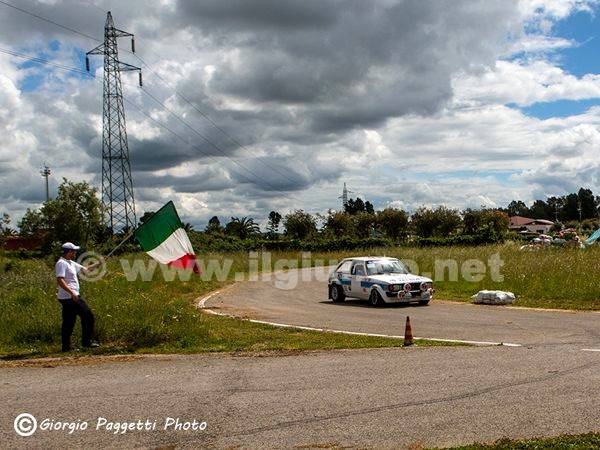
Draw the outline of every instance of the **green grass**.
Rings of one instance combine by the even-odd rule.
[[[102,353],[144,352],[258,351],[263,350],[376,347],[395,346],[402,344],[395,340],[283,329],[203,314],[194,307],[193,299],[231,283],[234,272],[248,272],[250,256],[244,252],[231,254],[203,254],[203,260],[214,259],[222,266],[225,260],[231,261],[230,276],[224,281],[208,280],[193,276],[187,281],[165,282],[157,269],[150,281],[127,281],[118,260],[111,260],[109,274],[99,282],[83,283],[83,294],[94,310],[97,320],[98,337],[104,344]],[[337,252],[311,255],[311,265],[328,264],[348,256],[363,254],[394,256],[416,262],[419,273],[428,272],[434,274],[436,261],[451,260],[460,268],[465,261],[477,259],[486,262],[496,253],[504,263],[500,271],[504,281],[493,281],[489,270],[479,282],[468,281],[459,272],[457,280],[448,280],[448,270],[442,280],[435,277],[436,299],[470,301],[470,296],[482,289],[500,289],[514,292],[517,296],[516,306],[592,310],[600,310],[600,284],[596,281],[600,268],[600,245],[585,250],[567,249],[548,249],[536,251],[519,251],[516,243],[503,245],[424,248],[403,247],[356,252]],[[0,355],[14,357],[51,355],[59,349],[60,308],[55,298],[54,262],[50,260],[17,259],[0,255]],[[299,266],[299,252],[273,252],[269,266],[262,268],[259,258],[259,271]],[[282,258],[290,260],[289,264],[275,266],[275,261]],[[148,257],[140,254],[126,257],[130,261],[141,256],[147,265]]]
[[[302,350],[401,346],[403,341],[395,339],[313,332],[272,327],[231,318],[207,315],[195,308],[194,301],[201,295],[222,287],[231,281],[204,281],[195,275],[186,281],[165,282],[157,269],[151,281],[127,281],[117,261],[111,260],[109,274],[99,282],[82,282],[82,294],[95,312],[98,338],[104,345],[93,353],[190,353],[220,351]],[[0,356],[7,358],[50,356],[56,354],[60,348],[60,306],[56,299],[52,260],[22,260],[0,257]],[[247,254],[231,255],[234,270],[243,271],[247,268]],[[79,343],[79,320],[73,338],[73,344]],[[443,345],[438,343],[420,341],[419,345]],[[138,258],[149,259],[144,255],[134,255]]]
[[[600,433],[588,433],[590,434],[572,435],[563,435],[551,438],[539,438],[524,440],[515,440],[503,439],[491,444],[474,444],[465,446],[453,447],[452,450],[547,450],[588,450],[600,448]]]

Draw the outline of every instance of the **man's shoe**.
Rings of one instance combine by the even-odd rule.
[[[99,343],[94,341],[95,342],[92,342],[88,345],[83,346],[86,348],[96,348],[100,347],[100,345]]]

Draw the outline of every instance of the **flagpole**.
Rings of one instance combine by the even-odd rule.
[[[106,256],[107,258],[109,257],[119,248],[132,237],[135,231],[135,227],[134,229],[132,229],[120,243]]]

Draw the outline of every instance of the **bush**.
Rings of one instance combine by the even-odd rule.
[[[473,246],[498,243],[503,241],[503,237],[497,235],[492,228],[488,228],[486,231],[475,235],[459,235],[447,237],[440,237],[418,238],[416,239],[416,243],[420,246],[424,247],[435,246]]]
[[[392,208],[387,208],[377,213],[377,225],[383,232],[385,236],[395,241],[406,238],[408,227],[408,215],[405,211]]]
[[[582,221],[581,225],[581,229],[584,231],[594,231],[600,227],[600,222],[596,219],[587,219]]]
[[[297,210],[285,216],[284,223],[285,234],[291,238],[296,239],[305,239],[317,232],[316,221],[312,215],[301,210]]]
[[[394,244],[391,240],[383,238],[354,238],[350,237],[332,238],[323,236],[319,236],[312,239],[265,239],[259,238],[244,240],[244,241],[231,237],[216,237],[212,235],[200,232],[191,232],[190,239],[194,248],[197,253],[218,252],[259,251],[259,250],[272,251],[337,251],[363,249],[382,247],[390,247]]]
[[[352,216],[344,212],[336,212],[330,210],[326,219],[324,229],[323,231],[331,237],[340,236],[353,236],[356,232]]]
[[[431,209],[423,207],[418,209],[411,217],[411,225],[416,234],[422,238],[437,237],[443,237],[448,236],[456,232],[462,224],[462,220],[459,214],[456,210],[441,206],[435,209]]]

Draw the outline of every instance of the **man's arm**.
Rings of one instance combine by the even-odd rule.
[[[87,266],[80,265],[80,270],[84,272],[85,273],[89,273],[87,272],[92,271],[99,267],[103,264],[103,261],[98,261],[98,262],[91,264]]]
[[[60,287],[71,295],[71,297],[74,301],[78,301],[79,299],[79,295],[75,294],[68,286],[65,281],[66,280],[62,277],[57,277],[57,283]]]

